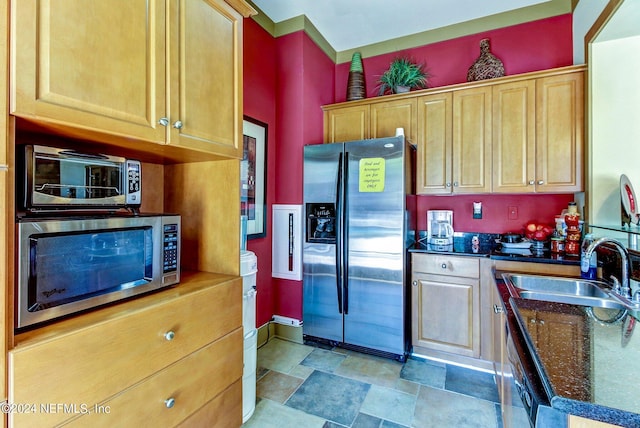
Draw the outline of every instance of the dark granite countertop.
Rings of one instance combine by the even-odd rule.
[[[640,332],[633,329],[638,320],[632,316],[615,310],[516,298],[510,297],[498,271],[495,281],[506,308],[510,331],[517,330],[521,346],[526,348],[530,357],[529,366],[525,368],[538,383],[551,406],[562,412],[627,427],[640,427],[640,384],[636,376],[640,369]]]
[[[527,249],[506,249],[498,242],[500,238],[499,234],[464,232],[455,232],[454,235],[453,245],[448,247],[444,246],[435,247],[427,244],[426,231],[420,231],[418,234],[418,240],[409,248],[409,252],[461,255],[466,256],[487,257],[497,260],[506,260],[553,264],[580,265],[580,258],[551,253],[548,248],[538,252]],[[477,237],[477,245],[472,244]]]

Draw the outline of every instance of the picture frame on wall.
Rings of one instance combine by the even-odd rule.
[[[266,237],[266,159],[268,124],[245,115],[243,119],[243,158],[241,162],[241,216],[246,216],[246,227],[247,239]]]

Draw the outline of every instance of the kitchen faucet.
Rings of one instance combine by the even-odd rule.
[[[611,244],[616,247],[621,257],[621,277],[619,282],[613,275],[612,278],[614,282],[613,291],[627,298],[631,298],[631,291],[629,281],[629,258],[628,251],[621,242],[613,238],[606,237],[602,237],[593,241],[587,248],[583,257],[587,260],[589,260],[596,248],[602,244]]]

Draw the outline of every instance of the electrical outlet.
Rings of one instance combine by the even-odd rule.
[[[516,206],[509,206],[508,209],[508,219],[511,220],[517,220],[518,218],[518,207]]]

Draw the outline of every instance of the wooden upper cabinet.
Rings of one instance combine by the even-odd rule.
[[[67,0],[60,2],[49,0],[21,0],[12,2],[11,36],[13,45],[11,63],[11,113],[40,123],[162,144],[167,143],[233,157],[240,157],[241,113],[242,16],[221,0],[197,0],[186,2],[175,2],[132,0]]]
[[[486,86],[461,90],[453,93],[453,144],[452,185],[453,193],[483,193],[491,191],[491,138],[492,116],[491,106],[492,94],[491,87]]]
[[[540,193],[577,192],[583,190],[583,161],[584,83],[582,70],[550,76],[501,84],[494,86],[493,111],[494,116],[493,141],[493,192],[504,193]]]
[[[11,114],[37,120],[52,121],[68,125],[96,128],[108,132],[156,142],[165,142],[167,128],[157,123],[165,114],[165,15],[164,2],[154,2],[123,0],[103,1],[66,0],[62,2],[47,0],[12,1],[13,14],[11,25],[13,45],[11,67]]]
[[[414,98],[402,99],[369,103],[360,102],[323,107],[324,113],[324,142],[329,143],[396,136],[396,128],[403,128],[407,140],[415,142],[417,130],[416,121],[416,102]]]
[[[584,120],[584,71],[575,72],[540,78],[536,82],[536,178],[537,190],[547,192],[578,192],[584,190],[583,180]]]
[[[493,139],[492,143],[493,159],[493,192],[499,192],[525,193],[535,190],[535,82],[531,80],[524,80],[497,85],[493,89]]]
[[[547,70],[475,82],[471,82],[395,95],[324,106],[324,126],[325,142],[332,142],[393,136],[397,128],[402,127],[408,140],[418,146],[417,159],[416,194],[540,193],[567,193],[583,191],[584,66],[570,66],[551,70]]]
[[[484,193],[491,191],[491,87],[477,87],[458,91],[446,92],[420,97],[418,101],[418,152],[416,188],[418,194],[452,194]]]
[[[169,52],[170,88],[170,136],[167,142],[202,151],[213,152],[233,157],[242,157],[242,16],[222,0],[200,0],[190,1],[170,2],[169,30],[171,43]]]
[[[416,130],[416,100],[413,98],[376,103],[371,105],[370,117],[370,134],[371,138],[377,138],[392,137],[396,135],[396,129],[400,128],[404,129],[405,138],[411,142],[415,142]]]
[[[417,113],[418,117],[417,126],[417,156],[416,167],[417,171],[416,184],[416,194],[446,194],[451,193],[452,139],[452,92],[445,92],[418,98],[417,103]]]
[[[370,106],[366,104],[361,104],[354,106],[346,107],[337,109],[325,110],[324,115],[324,143],[332,143],[359,140],[370,138],[369,126]]]

